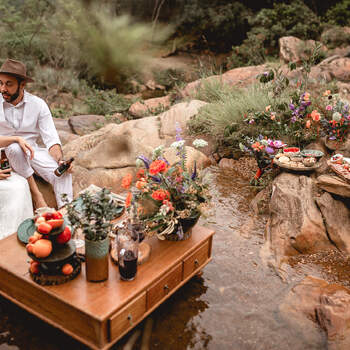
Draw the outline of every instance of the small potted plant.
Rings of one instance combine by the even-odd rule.
[[[66,204],[67,214],[69,221],[74,229],[81,229],[85,237],[85,249],[86,271],[86,276],[87,280],[96,282],[108,279],[108,264],[109,242],[109,234],[112,226],[111,221],[119,214],[120,208],[116,206],[110,194],[110,191],[104,188],[99,192],[92,194],[88,192],[84,192],[78,199]]]

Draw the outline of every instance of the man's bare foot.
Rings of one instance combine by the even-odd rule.
[[[40,192],[36,194],[32,193],[32,197],[34,208],[37,209],[42,207],[46,207],[48,206],[41,192]]]

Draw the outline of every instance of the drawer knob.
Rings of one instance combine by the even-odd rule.
[[[128,320],[131,326],[133,325],[132,316],[130,313],[127,317]]]
[[[194,265],[197,266],[199,265],[199,263],[198,259],[195,259],[194,261]]]
[[[164,290],[167,294],[169,290],[169,287],[166,283],[166,285],[164,285]]]

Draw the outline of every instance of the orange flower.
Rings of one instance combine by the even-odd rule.
[[[125,207],[128,208],[130,206],[132,197],[132,193],[130,192],[128,192],[125,202]]]
[[[265,111],[268,112],[270,110],[271,106],[272,105],[269,105],[265,107]]]
[[[305,91],[304,98],[303,96],[304,101],[309,101],[310,97],[310,93],[306,92]]]
[[[270,118],[271,120],[275,120],[276,116],[274,113],[271,113]]]
[[[146,184],[146,181],[140,180],[138,181],[137,181],[135,185],[137,189],[141,190]]]
[[[306,128],[310,128],[311,124],[311,121],[309,120],[307,120],[306,124]]]
[[[311,117],[313,120],[318,122],[320,119],[320,114],[317,110],[313,110],[311,113]]]
[[[323,94],[323,96],[327,96],[331,94],[331,91],[330,90],[326,90]]]
[[[130,187],[132,180],[132,176],[131,174],[127,174],[127,176],[126,174],[122,180],[122,187],[126,189],[128,189]]]
[[[256,143],[252,144],[252,148],[258,152],[260,152],[260,150],[264,149],[264,145],[262,145],[258,142],[254,142]]]
[[[155,175],[159,173],[160,172],[164,172],[167,168],[167,164],[162,160],[156,160],[151,163],[149,168],[149,172],[151,175]]]
[[[140,168],[137,173],[136,175],[137,179],[140,179],[145,177],[145,170],[142,168]]]
[[[170,195],[168,191],[161,189],[159,189],[155,191],[151,195],[153,199],[157,200],[162,201],[166,199],[170,199]]]

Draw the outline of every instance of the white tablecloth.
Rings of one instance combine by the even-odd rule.
[[[27,180],[12,171],[11,176],[4,180],[0,180],[0,239],[2,239],[17,231],[19,224],[26,219],[33,216],[33,209],[31,196],[29,186]]]

